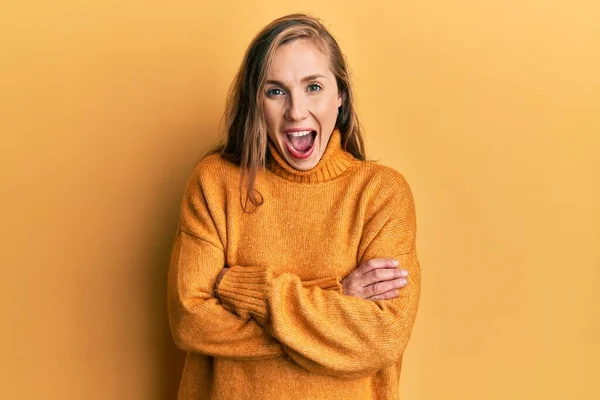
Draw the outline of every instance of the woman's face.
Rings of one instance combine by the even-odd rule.
[[[284,159],[295,169],[306,170],[313,168],[321,159],[335,125],[338,114],[338,109],[342,103],[334,74],[330,70],[328,57],[305,39],[298,39],[282,45],[275,51],[273,61],[268,71],[263,103],[268,135]]]

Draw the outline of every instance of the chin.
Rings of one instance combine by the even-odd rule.
[[[294,167],[295,169],[304,171],[309,170],[313,168],[318,164],[318,160],[304,160],[302,161],[296,160],[291,157],[291,161],[288,157],[288,163]]]

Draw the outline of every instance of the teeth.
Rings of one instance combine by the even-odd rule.
[[[296,137],[300,137],[305,136],[311,133],[313,131],[300,131],[296,132],[290,132],[289,135]]]

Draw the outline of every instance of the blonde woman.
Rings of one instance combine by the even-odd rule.
[[[402,358],[415,320],[419,301],[420,273],[415,244],[416,224],[414,201],[408,184],[400,173],[366,159],[345,59],[336,41],[316,18],[298,14],[281,17],[264,28],[250,44],[230,93],[225,114],[226,135],[225,144],[202,159],[191,176],[183,199],[179,229],[174,243],[169,274],[169,317],[175,343],[187,353],[178,399],[345,399],[397,399]]]

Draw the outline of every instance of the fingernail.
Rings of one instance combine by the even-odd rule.
[[[397,260],[393,260],[393,264],[396,266],[399,266],[399,261]]]
[[[407,275],[408,277],[408,271],[404,270],[401,271],[402,276],[406,277]]]

